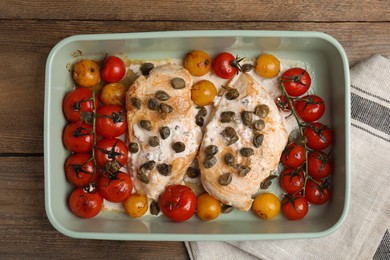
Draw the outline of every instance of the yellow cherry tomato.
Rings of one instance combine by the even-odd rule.
[[[202,76],[209,72],[211,68],[211,64],[212,62],[211,58],[208,54],[203,51],[197,50],[195,50],[187,54],[184,60],[184,67],[189,71],[191,75],[196,76]]]
[[[146,196],[141,194],[131,194],[129,198],[123,202],[123,205],[128,215],[134,218],[140,217],[144,215],[148,209],[148,200]]]
[[[218,217],[221,213],[221,206],[220,202],[210,195],[206,193],[201,194],[197,199],[197,214],[199,218],[205,221],[213,220],[214,219]]]
[[[74,65],[73,72],[73,78],[74,80],[79,86],[84,87],[92,87],[96,85],[100,80],[100,68],[98,64],[94,61],[90,60],[81,60]]]
[[[211,82],[207,80],[201,80],[192,86],[191,93],[191,97],[194,103],[199,106],[205,106],[213,103],[214,97],[216,96],[217,92],[215,85]]]
[[[100,99],[104,105],[111,105],[109,104],[115,105],[119,105],[123,106],[125,105],[126,87],[121,83],[112,83],[105,85],[102,89],[100,95]]]
[[[253,203],[252,208],[253,212],[259,217],[265,220],[269,220],[272,219],[278,215],[280,211],[281,205],[280,201],[277,196],[271,193],[262,193],[258,195],[257,195]]]
[[[268,78],[272,78],[278,75],[278,74],[280,70],[280,63],[278,59],[274,56],[270,54],[262,54],[257,58],[255,70],[261,77]]]

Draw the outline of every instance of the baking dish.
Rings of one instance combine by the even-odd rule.
[[[243,31],[185,31],[109,34],[83,35],[72,36],[61,41],[53,48],[48,57],[46,67],[45,92],[44,142],[45,184],[45,205],[47,216],[54,227],[60,232],[70,237],[94,239],[133,240],[187,240],[244,240],[316,238],[330,234],[340,226],[346,217],[348,211],[350,196],[350,133],[349,68],[346,54],[339,42],[329,35],[319,32],[263,31]],[[332,195],[328,204],[311,209],[305,219],[298,221],[289,221],[281,216],[271,221],[260,220],[254,214],[236,211],[221,215],[216,221],[204,222],[195,217],[183,223],[175,223],[163,216],[146,216],[136,219],[129,218],[123,213],[105,211],[91,219],[82,219],[73,215],[68,208],[67,199],[72,187],[66,181],[63,168],[64,162],[69,154],[62,144],[62,131],[66,123],[62,110],[62,98],[73,86],[70,74],[70,64],[81,57],[93,57],[100,60],[107,54],[125,55],[130,59],[144,60],[175,59],[183,58],[187,52],[194,49],[201,49],[213,54],[223,51],[238,53],[242,56],[254,58],[261,52],[271,53],[282,59],[301,60],[310,65],[314,75],[313,80],[314,91],[326,99],[328,121],[334,132],[336,141],[333,148],[334,170],[332,181]]]

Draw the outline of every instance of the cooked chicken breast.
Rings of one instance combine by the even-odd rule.
[[[271,172],[277,168],[281,154],[288,140],[288,135],[281,116],[271,96],[247,73],[243,73],[228,83],[226,88],[222,90],[219,97],[214,100],[214,108],[211,115],[211,120],[206,127],[201,147],[198,156],[199,165],[201,172],[201,182],[207,192],[224,203],[243,211],[248,211],[251,207],[253,201],[252,197],[259,189],[260,184]],[[239,94],[238,98],[231,100],[234,95],[236,89]],[[217,153],[214,145],[218,148]]]
[[[148,77],[140,76],[132,85],[126,94],[126,99],[130,156],[128,168],[131,172],[136,190],[152,199],[157,199],[167,185],[180,182],[188,167],[195,158],[201,141],[201,129],[195,123],[195,111],[191,97],[191,88],[193,81],[189,72],[179,65],[168,64],[154,68]],[[172,79],[176,80],[172,85]]]

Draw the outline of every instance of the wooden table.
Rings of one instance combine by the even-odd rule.
[[[324,31],[338,39],[345,48],[351,66],[377,53],[390,56],[390,2],[385,0],[349,1],[332,0],[328,1],[261,1],[257,0],[235,1],[230,0],[216,1],[176,1],[172,0],[160,1],[83,0],[79,1],[50,1],[46,0],[26,1],[1,0],[0,7],[0,177],[0,254],[2,259],[41,258],[51,259],[67,257],[72,258],[81,257],[143,259],[188,259],[183,242],[150,242],[78,240],[66,237],[55,230],[46,217],[44,206],[43,126],[45,62],[52,47],[63,38],[76,34],[206,29],[295,30]]]

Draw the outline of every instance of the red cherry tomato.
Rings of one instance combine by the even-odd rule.
[[[168,185],[165,190],[160,197],[160,207],[162,211],[166,216],[174,221],[179,222],[186,221],[194,215],[196,207],[196,197],[192,189],[184,185]]]
[[[308,154],[308,174],[313,177],[313,178],[318,179],[324,178],[329,176],[332,170],[331,162],[329,156],[328,157],[325,153],[318,151],[313,151]]]
[[[97,191],[91,192],[86,191],[82,188],[78,187],[74,189],[69,198],[69,206],[72,212],[76,215],[83,218],[91,218],[97,215],[101,211],[103,204],[103,197]]]
[[[308,211],[308,203],[306,199],[307,198],[301,197],[303,196],[299,194],[294,196],[288,195],[286,195],[282,201],[282,211],[286,218],[292,220],[299,220],[303,218],[307,215]]]
[[[107,200],[111,202],[122,202],[126,200],[130,196],[132,192],[133,186],[132,180],[128,174],[122,172],[118,172],[111,174],[105,172],[100,178],[98,182],[98,189],[102,196]]]
[[[102,67],[101,75],[104,81],[111,83],[117,82],[121,80],[124,76],[126,72],[126,68],[125,64],[122,59],[119,58],[115,56],[109,56],[105,58],[103,68]]]
[[[92,127],[91,125],[80,122],[70,123],[65,127],[63,135],[63,142],[66,148],[72,152],[81,153],[88,153],[92,151],[93,138]]]
[[[280,95],[274,99],[274,101],[279,110],[283,111],[284,112],[290,112],[291,110],[291,108],[287,98],[285,95]]]
[[[92,97],[92,91],[88,88],[80,87],[68,93],[65,97],[63,101],[63,111],[65,115],[66,119],[72,122],[76,122],[82,120],[81,113],[93,113],[93,104],[91,99]],[[95,96],[95,102],[96,108],[98,108],[99,102]]]
[[[231,54],[226,52],[222,52],[216,56],[212,62],[212,67],[217,76],[221,77],[219,78],[229,79],[231,78],[238,73],[239,67],[239,62],[243,59],[236,58]]]
[[[311,83],[311,79],[309,73],[308,75],[307,71],[301,68],[291,68],[284,72],[281,77],[281,81],[285,89],[288,94],[289,95],[293,97],[297,97],[302,95],[307,92],[307,91],[310,87]]]
[[[318,120],[321,118],[325,111],[325,105],[323,100],[319,96],[313,95],[307,95],[297,100],[294,105],[295,107],[296,112],[301,119],[306,122],[313,122]]]
[[[126,112],[122,106],[116,105],[107,105],[101,107],[97,112],[96,127],[97,133],[104,137],[117,137],[125,133],[127,129]]]
[[[67,180],[71,183],[77,187],[85,187],[92,183],[96,181],[99,175],[96,171],[94,175],[94,164],[92,160],[92,155],[85,153],[76,153],[71,156],[66,160],[65,165],[65,172]]]
[[[280,184],[283,189],[289,194],[293,194],[299,191],[304,186],[305,180],[304,174],[303,170],[295,170],[291,168],[286,168],[282,173],[280,176]]]
[[[125,166],[128,160],[128,149],[125,143],[119,139],[113,138],[106,138],[99,141],[95,149],[95,156],[97,165],[112,172],[118,171],[121,167]]]
[[[314,180],[308,180],[306,185],[305,192],[305,196],[308,202],[312,203],[313,204],[320,205],[326,203],[329,199],[329,194],[330,192],[327,183],[320,180],[312,181]]]
[[[296,142],[289,144],[284,150],[281,157],[281,161],[286,167],[295,169],[302,165],[305,161],[306,158],[305,153],[305,149],[303,145],[298,145]]]
[[[327,148],[333,141],[333,135],[331,129],[321,123],[317,122],[315,122],[307,125],[304,130],[304,134],[307,139],[307,146],[312,149],[317,150],[322,150]]]

